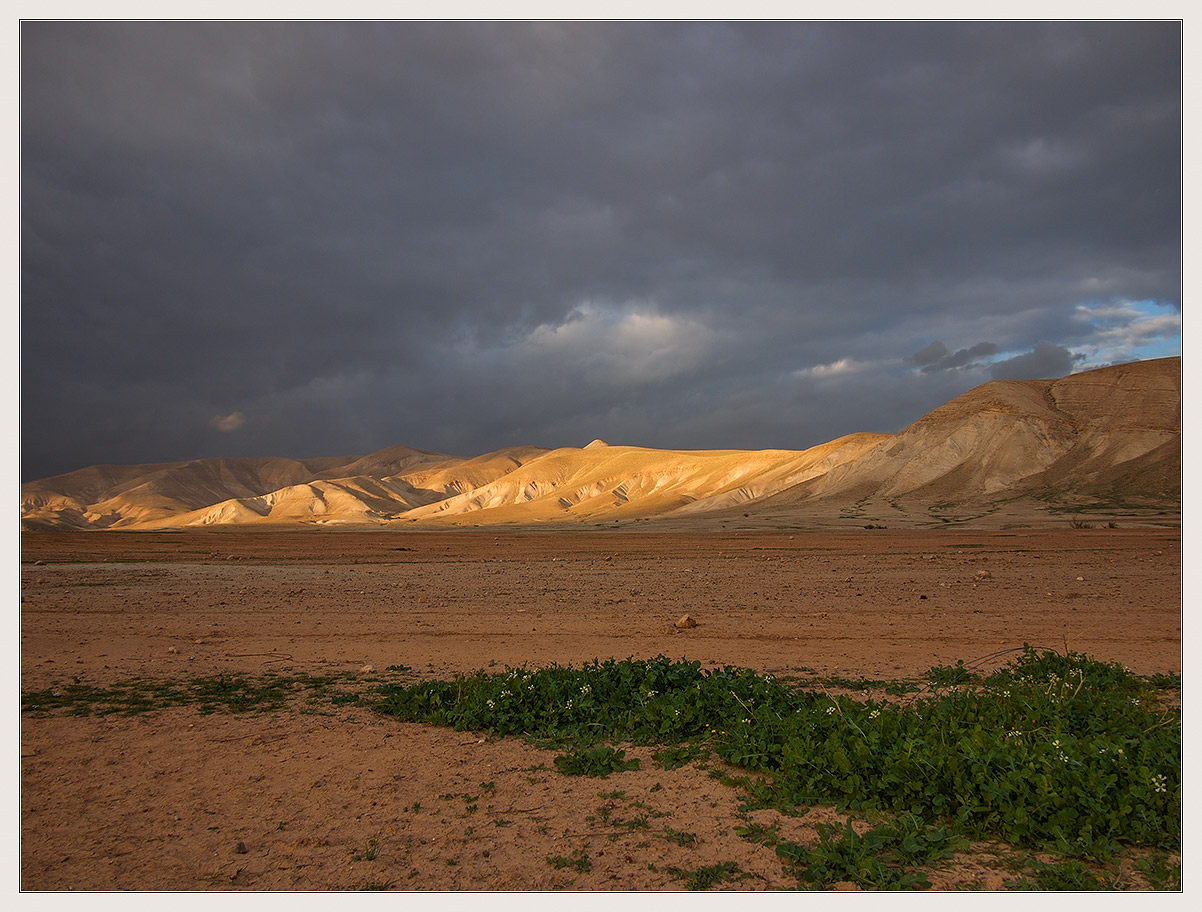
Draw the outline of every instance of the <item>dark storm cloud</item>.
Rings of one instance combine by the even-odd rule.
[[[651,447],[808,446],[854,430],[894,430],[964,389],[993,377],[1140,357],[1151,344],[1180,346],[1180,26],[1174,23],[1012,24],[194,24],[24,22],[22,29],[22,454],[26,479],[98,462],[138,462],[199,456],[349,453],[400,443],[470,455],[512,443],[581,444],[595,436]]]
[[[999,350],[996,344],[984,342],[950,353],[942,342],[936,341],[905,360],[921,366],[922,373],[962,369],[966,367],[976,368],[982,366],[980,359],[993,355]]]
[[[938,341],[934,341],[919,351],[909,356],[906,360],[914,364],[925,367],[936,363],[948,355],[948,350],[942,342]]]
[[[1056,378],[1072,373],[1074,361],[1081,360],[1063,346],[1057,346],[1042,340],[1034,346],[1032,351],[994,364],[990,368],[991,379],[1004,380],[1044,378]]]

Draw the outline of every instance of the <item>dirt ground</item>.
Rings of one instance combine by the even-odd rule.
[[[70,683],[108,684],[136,677],[179,680],[221,672],[377,675],[390,666],[405,666],[419,678],[514,666],[664,656],[773,672],[783,677],[915,678],[935,664],[967,663],[1029,643],[1121,662],[1140,674],[1181,671],[1181,537],[1179,529],[1118,529],[988,531],[710,532],[349,532],[28,533],[21,540],[21,687],[27,691]],[[190,706],[131,716],[25,715],[21,725],[21,887],[26,890],[355,890],[379,886],[405,890],[674,890],[688,885],[683,872],[733,861],[740,873],[717,888],[757,890],[792,887],[772,849],[739,837],[738,793],[695,765],[665,772],[650,761],[653,748],[627,748],[642,768],[601,779],[560,775],[549,752],[515,740],[402,723],[350,706],[267,714],[203,715]],[[979,848],[932,879],[937,886],[1003,887],[1005,869]],[[834,811],[816,807],[798,818],[757,810],[754,822],[778,827],[781,838],[804,842]],[[687,612],[698,626],[679,631],[673,623]],[[1002,656],[981,663],[986,671],[1005,663]]]

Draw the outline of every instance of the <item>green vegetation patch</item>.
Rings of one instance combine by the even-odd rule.
[[[919,867],[928,866],[947,858],[955,851],[967,847],[968,840],[955,834],[946,826],[929,826],[915,814],[903,814],[898,817],[896,823],[877,827],[859,835],[849,820],[842,828],[831,824],[817,824],[818,841],[808,848],[784,841],[776,846],[776,854],[792,868],[799,878],[812,884],[825,885],[848,881],[873,889],[910,889],[930,886],[929,881]]]
[[[336,705],[359,703],[360,697],[357,693],[335,689],[336,684],[346,683],[344,679],[335,676],[283,675],[268,674],[257,677],[237,674],[200,677],[181,682],[135,679],[103,687],[79,682],[22,693],[22,713],[62,712],[79,716],[116,714],[131,715],[178,706],[194,705],[203,714],[222,712],[230,713],[275,711],[283,708],[297,693]]]
[[[292,704],[365,705],[399,720],[442,725],[499,736],[518,735],[562,751],[554,765],[563,774],[601,776],[639,766],[611,744],[655,745],[654,763],[667,770],[712,755],[727,765],[710,773],[745,794],[742,811],[768,807],[790,815],[800,806],[827,803],[875,824],[870,830],[819,825],[817,842],[801,847],[781,840],[776,829],[748,824],[738,835],[774,848],[785,866],[812,887],[848,880],[878,889],[925,886],[922,868],[940,863],[967,838],[1003,841],[1012,846],[1061,856],[1057,863],[1029,861],[1018,886],[1039,889],[1091,889],[1124,883],[1114,856],[1134,859],[1135,876],[1154,889],[1179,889],[1182,776],[1180,674],[1137,677],[1119,664],[1027,647],[1004,667],[987,675],[959,663],[930,669],[923,691],[881,702],[865,693],[833,694],[736,667],[701,669],[700,663],[663,658],[596,661],[581,667],[516,668],[418,683],[297,674],[221,675],[177,681],[134,680],[103,687],[76,682],[21,694],[23,713],[131,714],[189,705],[203,713],[276,711]],[[696,890],[740,875],[737,870],[718,866],[673,874]],[[646,814],[613,826],[651,828]],[[686,845],[689,835],[665,828],[662,837]],[[582,874],[587,855],[562,860]],[[476,810],[477,797],[463,793],[462,797],[466,814]]]
[[[956,833],[1099,859],[1110,858],[1123,844],[1178,851],[1181,820],[1181,711],[1162,705],[1155,687],[1116,664],[1026,647],[1008,666],[983,678],[958,664],[932,669],[925,694],[894,703],[815,693],[735,666],[703,671],[698,662],[657,659],[595,662],[579,668],[554,666],[534,671],[522,668],[383,689],[375,708],[405,721],[421,721],[502,735],[526,735],[558,744],[590,747],[603,741],[702,747],[726,762],[772,780],[761,802],[781,806],[826,802],[862,812],[910,816],[930,826],[947,824]]]

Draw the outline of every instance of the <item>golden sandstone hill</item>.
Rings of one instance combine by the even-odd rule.
[[[22,485],[23,530],[113,529],[144,530],[206,527],[591,525],[646,521],[668,526],[720,523],[790,527],[841,525],[1022,525],[1073,519],[1175,524],[1180,520],[1181,474],[1180,357],[1113,366],[1054,380],[989,382],[960,396],[895,435],[856,433],[803,451],[666,451],[594,442],[583,448],[514,447],[467,460],[398,446],[361,457],[308,459],[212,459],[138,466],[97,466]]]

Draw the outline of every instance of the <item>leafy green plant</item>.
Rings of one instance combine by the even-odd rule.
[[[667,771],[677,769],[695,760],[709,755],[709,751],[692,745],[683,745],[678,747],[669,747],[652,754],[652,760],[658,766]]]
[[[855,679],[838,676],[830,676],[813,682],[831,689],[836,689],[852,691],[866,691],[884,688],[887,682],[880,680],[860,678]]]
[[[1033,873],[1033,879],[1022,878],[1016,884],[1017,889],[1049,891],[1093,891],[1109,889],[1109,884],[1095,872],[1079,860],[1073,859],[1050,863],[1032,859],[1028,863],[1028,867]]]
[[[958,660],[954,666],[947,666],[941,665],[932,667],[928,673],[927,680],[932,687],[945,687],[975,683],[980,680],[980,676],[966,668],[962,660]]]
[[[1181,887],[1181,866],[1180,857],[1175,860],[1166,853],[1154,853],[1150,856],[1137,860],[1136,865],[1137,869],[1142,873],[1149,886],[1156,890],[1180,891]]]
[[[616,750],[610,747],[602,747],[593,749],[582,749],[573,753],[556,756],[554,762],[557,768],[566,775],[606,777],[613,772],[638,769],[640,761],[636,758],[626,761],[624,750]]]
[[[898,829],[887,827],[872,829],[861,835],[856,832],[849,820],[841,827],[831,824],[817,824],[818,841],[807,848],[783,841],[776,846],[776,854],[792,868],[798,877],[810,883],[825,884],[848,881],[875,889],[908,889],[928,887],[930,882],[922,872],[905,870],[905,866],[926,863],[943,855],[945,839],[926,840],[909,825]]]
[[[772,847],[779,843],[779,829],[777,824],[766,826],[757,822],[750,821],[746,824],[735,828],[736,834],[747,841]]]

